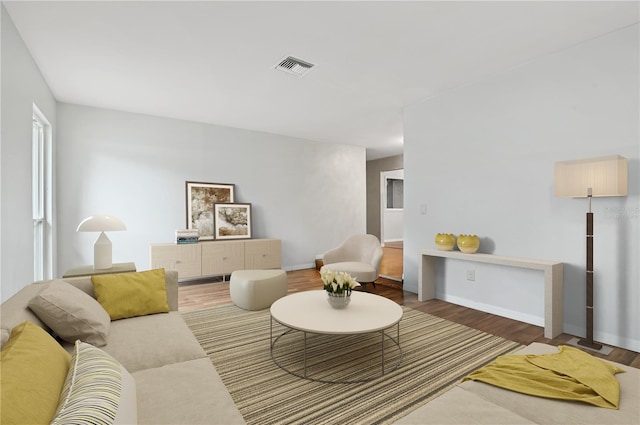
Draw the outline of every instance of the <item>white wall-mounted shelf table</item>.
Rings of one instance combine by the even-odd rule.
[[[436,266],[438,258],[449,258],[459,260],[476,262],[538,270],[542,270],[544,274],[544,336],[550,339],[556,337],[563,332],[563,263],[559,262],[500,256],[480,253],[468,254],[457,251],[444,251],[429,249],[424,249],[421,253],[421,260],[419,265],[418,300],[423,301],[434,299],[436,294]]]

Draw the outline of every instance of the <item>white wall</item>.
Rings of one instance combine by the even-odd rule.
[[[384,213],[384,242],[403,241],[403,230],[404,229],[403,216],[404,214],[402,209],[387,209]]]
[[[365,232],[365,174],[366,160],[364,148],[315,142],[245,130],[60,103],[58,107],[58,193],[59,269],[62,274],[66,268],[93,262],[93,244],[98,235],[91,233],[76,233],[75,229],[82,219],[96,213],[113,213],[126,223],[128,231],[107,234],[113,243],[113,262],[134,261],[140,271],[149,268],[149,243],[173,243],[175,230],[186,227],[185,181],[235,183],[235,201],[252,203],[252,229],[254,238],[277,238],[282,240],[282,263],[284,268],[313,267],[317,255],[336,245],[350,233]]]
[[[580,336],[585,334],[585,215],[588,200],[556,198],[553,192],[554,162],[620,153],[629,159],[629,194],[626,198],[594,198],[595,226],[595,340],[640,351],[639,226],[640,217],[639,186],[639,30],[635,25],[514,68],[492,78],[452,90],[405,109],[405,256],[404,260],[405,288],[416,293],[420,249],[435,247],[433,239],[437,232],[476,233],[481,237],[481,251],[506,256],[556,260],[564,263],[564,332]],[[473,263],[447,261],[439,273],[437,291],[441,297],[476,306],[514,314],[522,320],[541,317],[542,274],[498,267],[481,267]],[[476,268],[475,283],[466,281],[466,268]],[[427,215],[420,215],[420,204],[427,204]]]
[[[1,300],[5,300],[19,289],[33,280],[33,229],[31,197],[31,138],[33,107],[34,102],[53,126],[53,143],[56,144],[56,104],[53,96],[4,7],[1,5],[1,104],[0,191],[1,195],[0,220],[1,245],[0,276]]]

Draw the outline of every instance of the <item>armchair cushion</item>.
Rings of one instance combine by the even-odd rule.
[[[378,275],[375,269],[370,264],[361,262],[341,262],[337,263],[333,263],[323,266],[321,270],[327,269],[335,271],[340,271],[349,273],[356,281],[366,283],[375,281],[377,279]]]
[[[322,257],[324,266],[323,267],[331,270],[347,272],[354,277],[357,281],[362,283],[373,282],[378,278],[383,252],[380,242],[376,236],[368,234],[355,234],[350,236],[338,246],[324,253]]]

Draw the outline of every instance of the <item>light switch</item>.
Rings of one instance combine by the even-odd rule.
[[[427,208],[426,204],[421,204],[420,207],[420,214],[422,215],[426,215],[427,211]]]

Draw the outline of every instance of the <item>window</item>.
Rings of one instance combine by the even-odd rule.
[[[386,207],[390,209],[403,209],[403,179],[387,178],[386,182],[386,186],[387,203]]]
[[[50,159],[51,133],[51,126],[39,109],[34,104],[33,113],[32,136],[32,216],[34,228],[33,236],[34,280],[39,280],[53,278],[52,265],[51,214],[52,209],[51,194],[51,163]]]

